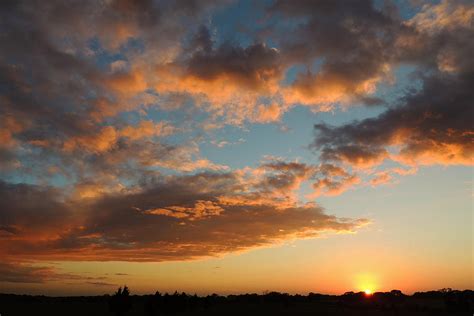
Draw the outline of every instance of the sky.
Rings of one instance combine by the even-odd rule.
[[[395,288],[407,293],[445,288],[474,289],[473,241],[474,73],[474,4],[470,1],[289,1],[217,1],[93,0],[43,1],[0,1],[0,278],[0,292],[55,295],[107,294],[126,284],[134,294],[181,291],[200,294],[261,293],[265,291],[342,294],[347,291],[389,291]]]

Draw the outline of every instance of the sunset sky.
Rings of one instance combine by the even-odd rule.
[[[292,293],[401,290],[406,293],[444,288],[474,289],[473,241],[474,73],[474,3],[470,1],[355,1],[339,0],[211,1],[97,0],[0,1],[0,292],[57,295],[105,294],[127,283],[133,294],[182,291],[200,294],[276,291]]]

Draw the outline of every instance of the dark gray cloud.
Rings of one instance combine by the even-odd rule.
[[[474,13],[474,7],[471,3],[463,1],[445,1],[427,5],[411,19],[403,22],[403,27],[394,33],[395,37],[389,52],[393,62],[410,64],[417,67],[418,71],[417,79],[423,84],[419,91],[414,87],[398,100],[397,104],[378,116],[335,127],[323,123],[315,125],[316,136],[312,147],[320,151],[320,156],[324,161],[345,162],[357,167],[367,167],[378,165],[385,159],[391,159],[408,165],[429,164],[472,164],[473,147],[472,108],[472,92],[474,65],[470,57],[474,35],[472,20]]]
[[[286,62],[308,65],[308,72],[299,74],[291,86],[289,100],[308,104],[329,103],[344,101],[344,97],[351,97],[370,104],[374,104],[373,99],[366,96],[373,90],[372,86],[383,78],[388,72],[388,68],[393,59],[393,48],[398,34],[403,28],[401,21],[394,7],[387,4],[379,10],[372,1],[289,1],[281,0],[274,3],[268,10],[272,13],[276,13],[287,19],[294,20],[295,25],[294,29],[279,36],[282,47],[282,55]],[[321,62],[318,70],[311,72],[311,66],[317,59]]]
[[[355,122],[337,127],[332,127],[325,124],[314,125],[317,133],[313,147],[321,151],[322,160],[346,162],[358,166],[378,164],[384,159],[390,157],[401,162],[411,164],[471,164],[474,151],[473,141],[474,131],[472,125],[473,110],[472,103],[474,95],[471,88],[474,83],[474,73],[464,73],[458,76],[451,76],[440,74],[425,80],[423,89],[419,92],[404,98],[402,104],[388,110],[377,117]],[[397,148],[395,153],[391,152],[390,146]]]
[[[64,191],[52,188],[26,184],[16,184],[0,181],[0,232],[16,235],[43,234],[46,236],[58,229],[67,229],[68,223],[73,221],[72,211],[64,200]]]
[[[276,160],[264,163],[261,167],[263,169],[267,172],[259,185],[264,191],[271,192],[287,193],[292,190],[299,187],[302,182],[309,179],[315,175],[316,167],[302,163],[281,161]]]
[[[8,263],[0,263],[0,282],[19,283],[42,283],[49,279],[54,273],[54,269],[47,267],[36,267],[27,265],[23,265]]]
[[[473,23],[474,7],[471,1],[457,0],[450,1],[442,1],[436,4],[425,5],[419,13],[409,21],[405,23],[406,27],[403,32],[397,33],[397,41],[394,53],[398,61],[414,64],[421,68],[430,69],[437,69],[443,72],[449,73],[470,72],[474,67],[473,61],[470,57],[471,53],[474,48],[473,43],[474,36]]]
[[[353,174],[340,167],[331,164],[323,163],[318,167],[317,172],[315,177],[316,181],[312,185],[313,189],[315,190],[313,195],[318,196],[322,194],[329,195],[338,195],[342,193],[351,187],[359,183],[361,179],[355,174]]]
[[[102,284],[109,284],[101,280],[107,279],[104,277],[88,277],[75,274],[63,273],[53,266],[40,266],[22,262],[2,262],[0,265],[0,283],[43,283],[51,281],[85,281],[88,283],[100,285]]]
[[[196,51],[184,62],[189,75],[195,76],[201,79],[210,81],[226,77],[247,88],[253,90],[258,90],[264,87],[268,81],[272,81],[282,76],[282,67],[280,57],[278,50],[268,47],[263,43],[256,43],[245,48],[229,43],[225,43],[214,49],[210,31],[206,28],[202,26],[193,41]]]

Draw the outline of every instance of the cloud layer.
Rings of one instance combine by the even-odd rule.
[[[291,193],[283,194],[277,190],[286,191],[297,188],[308,169],[305,165],[278,163],[263,165],[262,169],[271,169],[269,174],[265,173],[256,182],[254,172],[213,173],[208,172],[185,176],[154,177],[146,180],[138,187],[92,199],[71,200],[54,189],[33,185],[0,183],[0,207],[3,211],[1,226],[2,256],[9,259],[78,260],[97,260],[150,261],[179,260],[218,255],[267,245],[297,238],[313,238],[327,232],[350,232],[369,222],[365,219],[355,220],[343,219],[325,214],[321,207],[314,204],[297,205]]]
[[[218,24],[216,16],[236,4],[231,1],[69,1],[4,1],[0,3],[0,255],[7,262],[0,266],[4,282],[40,282],[56,278],[52,269],[27,264],[39,261],[70,260],[97,260],[152,261],[185,260],[247,250],[299,238],[314,238],[330,232],[337,233],[355,232],[370,220],[334,217],[313,200],[320,195],[336,196],[357,185],[379,185],[391,182],[397,175],[413,174],[422,165],[472,165],[474,131],[472,127],[474,72],[472,53],[474,49],[474,6],[468,1],[452,1],[402,8],[391,2],[356,1],[273,1],[256,9],[260,18],[251,25]],[[324,122],[314,125],[313,161],[268,157],[247,167],[234,168],[222,160],[212,161],[202,146],[212,134],[225,135],[228,127],[244,129],[262,124],[280,124],[286,114],[299,105],[314,112],[361,106],[380,106],[380,114],[334,127]],[[410,89],[399,88],[396,70],[409,71]],[[222,151],[226,144],[240,144],[245,141],[208,141]],[[379,88],[395,90],[396,98],[385,98]],[[387,168],[383,163],[389,161],[400,166]]]

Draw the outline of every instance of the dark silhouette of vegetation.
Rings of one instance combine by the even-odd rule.
[[[368,295],[363,292],[347,292],[340,296],[310,293],[306,296],[275,292],[266,292],[262,294],[248,294],[221,296],[216,294],[201,297],[184,293],[175,292],[171,294],[157,292],[152,295],[131,295],[128,287],[124,286],[112,295],[85,297],[58,297],[0,294],[0,314],[4,316],[27,315],[65,315],[69,316],[80,315],[114,315],[127,316],[142,315],[146,316],[187,315],[204,315],[208,316],[219,315],[246,315],[349,315],[453,315],[473,315],[474,309],[474,291],[469,290],[461,291],[447,289],[425,292],[418,292],[412,295],[406,295],[397,289],[389,292],[378,292]]]
[[[121,286],[110,299],[109,302],[109,307],[110,311],[116,314],[117,316],[121,316],[125,314],[131,309],[132,303],[129,290],[127,286],[124,286],[123,290]]]

